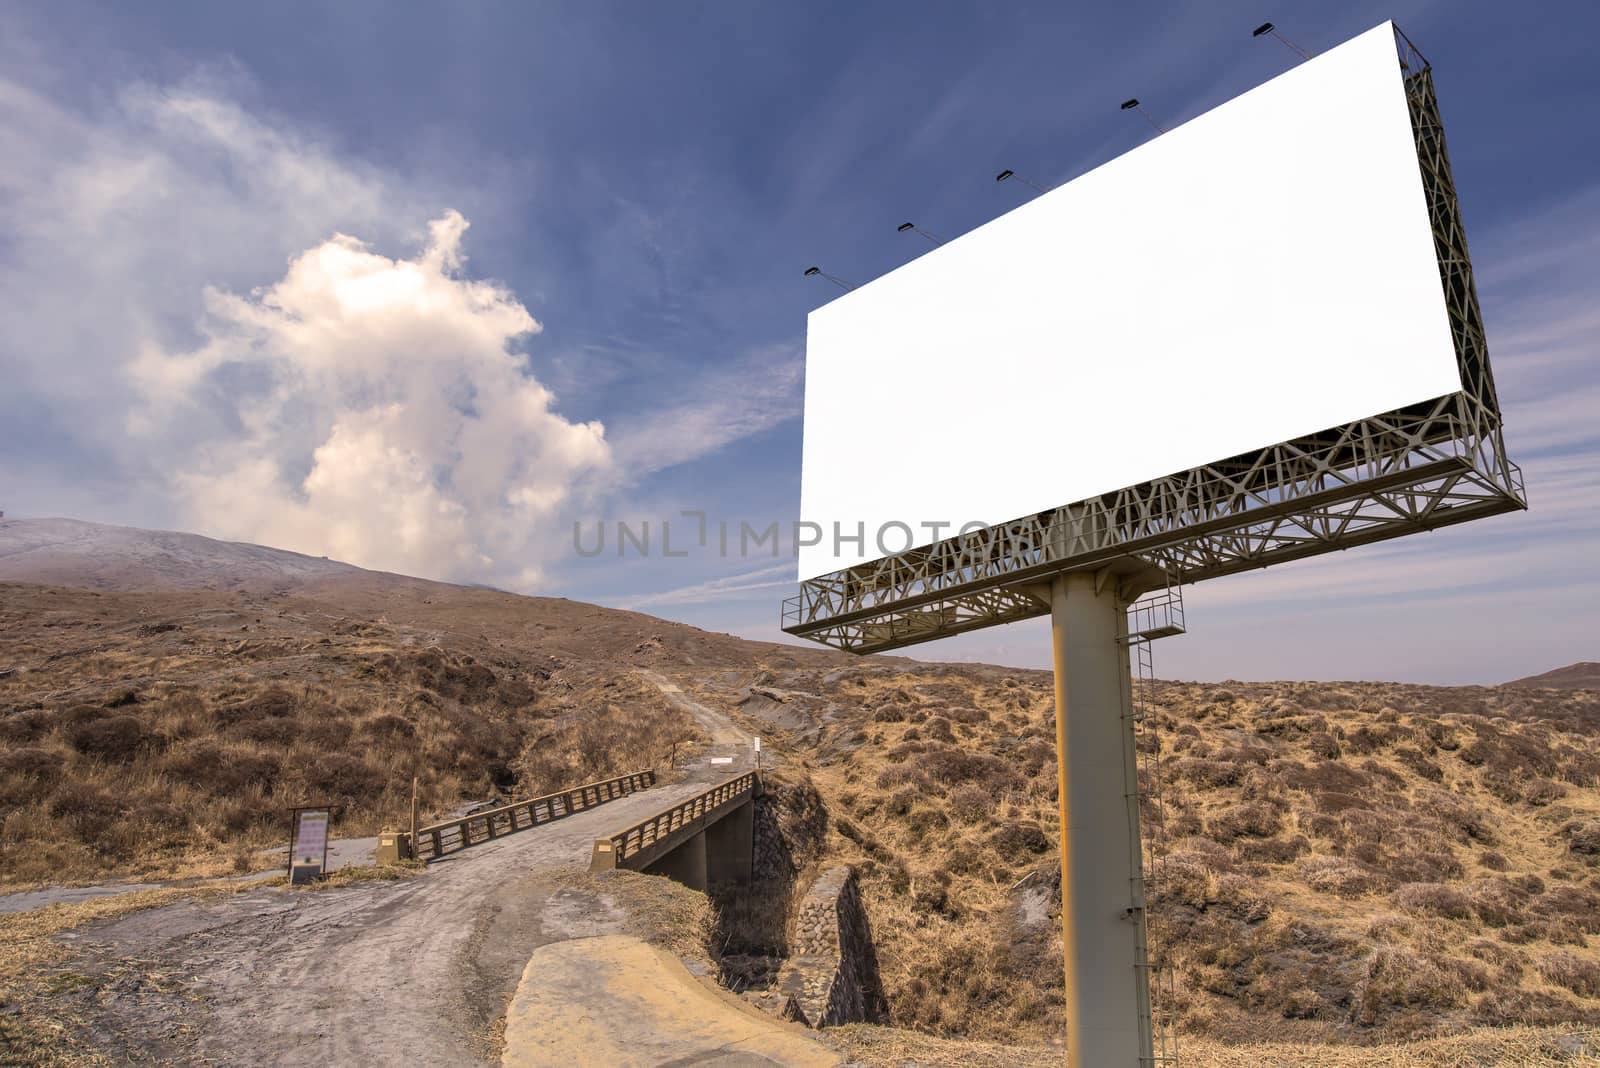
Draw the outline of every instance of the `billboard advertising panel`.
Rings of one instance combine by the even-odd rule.
[[[964,525],[990,526],[1460,390],[1462,386],[1391,24],[1386,23],[812,312],[808,323],[801,518],[822,528],[819,540],[800,549],[801,581],[953,535]]]

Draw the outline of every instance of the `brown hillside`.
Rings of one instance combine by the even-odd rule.
[[[532,794],[645,766],[662,766],[673,747],[697,737],[693,721],[632,674],[633,667],[767,664],[776,669],[839,662],[832,653],[747,642],[643,616],[559,599],[523,597],[352,570],[352,574],[299,580],[297,590],[113,592],[0,583],[0,885],[198,871],[235,859],[243,867],[256,847],[279,844],[287,806],[316,800],[343,804],[340,834],[371,834],[407,810],[412,775],[419,776],[424,816],[497,794]]]
[[[1368,684],[1163,684],[1158,689],[1170,851],[1151,903],[1157,952],[1177,965],[1185,1032],[1232,1040],[1259,1039],[1265,1021],[1281,1040],[1363,1042],[1445,1033],[1472,1024],[1600,1022],[1600,693]],[[827,860],[860,865],[895,1023],[939,1034],[1014,1041],[1060,1038],[1061,1014],[1053,712],[1049,674],[966,665],[858,666],[841,670],[798,669],[722,677],[702,687],[703,698],[745,711],[805,754],[834,819]]]
[[[1600,690],[1600,662],[1580,662],[1536,675],[1516,680],[1505,684],[1512,687],[1527,687],[1569,689],[1585,689]]]
[[[972,665],[938,665],[749,642],[626,612],[379,574],[198,539],[178,561],[161,556],[160,537],[130,531],[85,556],[87,590],[0,582],[0,881],[9,884],[218,871],[281,839],[286,806],[316,798],[344,804],[343,834],[370,833],[404,812],[413,773],[422,779],[424,814],[441,814],[497,792],[523,795],[644,765],[662,766],[675,745],[693,744],[695,725],[635,673],[648,667],[748,722],[790,755],[787,775],[812,780],[829,826],[821,860],[859,865],[894,1023],[935,1035],[1017,1042],[1061,1040],[1053,709],[1049,674]],[[1210,685],[1162,683],[1158,690],[1169,852],[1152,892],[1153,942],[1178,972],[1184,1032],[1212,1039],[1368,1043],[1484,1025],[1600,1023],[1600,690],[1287,683]],[[255,569],[246,583],[229,582],[237,548]],[[54,550],[51,575],[74,577]]]

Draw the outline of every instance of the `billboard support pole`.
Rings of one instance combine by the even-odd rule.
[[[1068,1068],[1140,1068],[1153,1063],[1150,999],[1145,948],[1145,916],[1133,706],[1127,645],[1121,641],[1127,610],[1113,576],[1081,572],[1056,575],[1049,586],[1055,683],[1061,859],[1062,921],[1066,995]]]

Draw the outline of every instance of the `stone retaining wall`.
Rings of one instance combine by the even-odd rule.
[[[825,870],[801,899],[795,917],[788,961],[782,966],[775,989],[802,1021],[815,1028],[853,1022],[878,1022],[886,1016],[886,1004],[878,972],[875,948],[853,868],[846,866]]]

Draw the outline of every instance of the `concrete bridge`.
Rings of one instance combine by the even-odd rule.
[[[718,711],[694,702],[664,679],[650,677],[668,698],[693,712],[711,737],[710,751],[683,769],[685,780],[664,784],[643,771],[418,828],[416,836],[388,834],[387,848],[429,861],[410,879],[363,881],[314,893],[268,885],[146,909],[95,926],[70,942],[66,966],[96,980],[62,994],[84,1037],[112,1062],[243,1067],[264,1063],[321,1068],[378,1063],[430,1068],[523,1068],[599,1064],[622,1068],[682,1065],[823,1067],[843,1060],[813,1033],[773,1018],[719,987],[705,969],[646,943],[618,880],[587,878],[598,840],[611,844],[615,869],[658,870],[693,886],[748,876],[756,792],[751,739]],[[113,1000],[98,996],[109,984],[126,982],[130,961],[163,981],[141,983]]]
[[[673,804],[617,833],[594,840],[590,872],[624,869],[665,876],[702,893],[710,886],[750,883],[753,868],[755,799],[761,794],[760,772],[746,771],[686,800]]]

